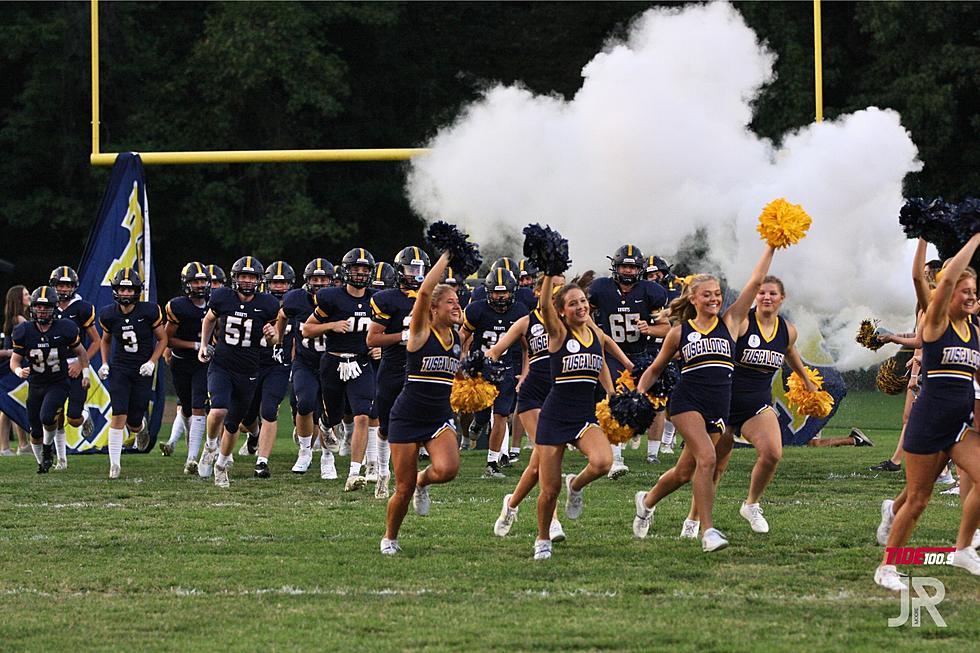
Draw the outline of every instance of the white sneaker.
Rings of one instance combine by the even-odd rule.
[[[430,500],[427,486],[423,487],[416,486],[412,501],[415,512],[420,516],[428,516],[430,505]]]
[[[379,475],[374,494],[376,499],[387,499],[389,496],[389,475]]]
[[[951,495],[960,496],[960,487],[959,483],[957,483],[950,488],[939,493],[942,495]]]
[[[16,456],[15,455],[17,454],[9,448],[7,449],[0,450],[0,457]]]
[[[571,519],[578,519],[582,514],[584,503],[583,495],[582,491],[575,491],[571,488],[571,484],[576,475],[574,474],[567,474],[565,477],[565,487],[567,494],[565,509],[566,516]]]
[[[150,436],[146,419],[144,418],[141,424],[141,428],[135,435],[135,441],[136,447],[140,452],[144,452],[148,450],[150,443]]]
[[[752,504],[748,504],[743,502],[738,513],[750,523],[752,531],[759,533],[768,533],[770,529],[769,524],[763,516],[763,511],[758,503]]]
[[[630,440],[630,447],[633,451],[639,449],[641,442],[641,435],[636,433]]]
[[[386,538],[382,538],[380,544],[380,551],[382,555],[395,555],[402,551],[397,540],[391,540]]]
[[[980,557],[975,549],[970,547],[954,551],[952,558],[951,566],[963,568],[974,575],[980,575]]]
[[[366,470],[364,475],[367,483],[377,483],[378,479],[378,466],[376,462],[369,462],[366,466]]]
[[[167,457],[171,456],[174,452],[174,445],[168,442],[162,442],[158,445],[162,455]]]
[[[187,460],[184,465],[183,472],[186,475],[196,475],[198,472],[198,462],[195,460]]]
[[[562,542],[566,540],[566,535],[561,524],[557,518],[553,518],[550,524],[549,531],[549,535],[552,542]]]
[[[305,474],[308,470],[312,462],[313,456],[312,448],[308,447],[301,447],[299,450],[297,459],[291,470],[293,473],[300,474]]]
[[[674,448],[672,444],[662,443],[661,447],[660,452],[666,455],[670,455],[674,454]]]
[[[326,450],[321,452],[320,465],[320,478],[323,480],[334,480],[338,478],[338,475],[335,464],[334,454]]]
[[[338,449],[339,455],[343,457],[348,456],[351,454],[350,440],[345,437],[339,441]]]
[[[251,455],[248,449],[248,434],[246,431],[245,437],[240,448],[239,447],[238,454],[241,456],[246,456]]]
[[[218,454],[218,448],[210,449],[205,446],[203,450],[197,471],[200,478],[210,478],[213,472],[213,468]]]
[[[705,552],[711,552],[723,549],[729,545],[728,541],[721,532],[714,528],[708,528],[702,536],[702,550]]]
[[[545,560],[550,559],[552,552],[552,542],[549,540],[536,540],[534,544],[534,549],[533,560]]]
[[[322,433],[324,434],[323,438],[325,443],[325,449],[332,453],[339,453],[340,444],[338,439],[335,434],[333,429],[327,429]]]
[[[955,480],[947,468],[936,480],[935,483],[937,485],[951,485],[955,483]]]
[[[907,580],[900,574],[899,574],[895,565],[881,565],[876,570],[874,576],[874,580],[876,584],[889,590],[902,592],[907,590]]]
[[[57,462],[53,469],[56,471],[63,471],[68,469],[68,463],[67,458],[58,458]]]
[[[614,460],[610,469],[607,475],[607,479],[613,480],[617,479],[629,473],[629,468],[622,460],[618,461]]]
[[[697,539],[699,534],[700,526],[700,521],[685,518],[680,535],[680,538],[691,539]]]
[[[220,465],[214,465],[214,486],[222,488],[228,488],[230,484],[228,474],[228,468]]]
[[[355,476],[348,476],[345,483],[344,491],[346,492],[355,491],[364,487],[366,482],[363,476],[357,475]]]
[[[507,536],[518,515],[518,508],[510,508],[508,504],[513,494],[507,494],[503,499],[503,503],[501,511],[494,525],[493,530],[494,534],[499,537],[503,537]]]
[[[120,465],[110,465],[109,475],[109,479],[118,479],[120,475]]]
[[[881,505],[881,520],[876,532],[876,537],[877,543],[881,546],[886,546],[894,518],[892,511],[894,501],[886,498]]]
[[[633,522],[633,533],[636,538],[646,538],[654,516],[655,508],[646,508],[645,501],[646,492],[641,490],[636,492],[634,497],[635,509],[635,516]]]

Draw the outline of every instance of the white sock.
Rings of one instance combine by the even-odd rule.
[[[43,444],[35,444],[31,441],[31,447],[35,456],[37,463],[40,464],[42,463],[43,453]]]
[[[647,455],[657,455],[660,449],[661,445],[661,441],[654,440],[652,439],[648,439],[647,448]]]
[[[124,429],[109,428],[108,437],[108,448],[110,465],[116,466],[120,465],[121,452],[124,436]]]
[[[55,429],[48,430],[45,426],[43,429],[43,445],[49,445],[53,444],[55,436]]]
[[[388,441],[379,439],[378,446],[378,456],[379,474],[385,476],[390,476],[390,471],[389,461],[390,459],[390,449]]]
[[[673,424],[669,420],[665,422],[662,438],[662,443],[669,446],[672,445],[675,439],[675,428]]]
[[[216,463],[219,466],[223,468],[227,468],[228,464],[231,460],[231,456],[227,456],[223,454],[219,453]]]
[[[206,429],[206,417],[202,415],[192,415],[189,420],[188,439],[188,447],[187,460],[197,460]]]
[[[256,463],[259,464],[264,462],[264,463],[268,464],[268,457],[258,456],[257,457]]]
[[[505,431],[501,446],[500,451],[506,451],[509,449],[510,441],[510,434],[509,423],[505,423]]]
[[[184,434],[189,431],[189,418],[185,417],[179,408],[174,420],[170,435],[167,443],[172,446],[176,444]]]
[[[350,465],[349,476],[357,476],[360,474],[360,470],[362,466],[360,462],[351,461]]]
[[[611,445],[613,454],[614,462],[623,463],[623,456],[622,452],[623,448],[622,445]]]
[[[368,426],[368,436],[365,454],[366,462],[369,464],[378,462],[378,450],[379,436],[378,438],[379,427],[374,427]]]
[[[57,458],[60,460],[66,459],[66,432],[64,428],[59,428],[54,433],[54,441]]]
[[[500,456],[500,452],[491,450],[488,449],[487,458],[487,463],[495,463],[499,462]]]
[[[420,448],[420,453],[423,455],[428,455],[428,453],[427,449],[423,446],[421,447]]]
[[[213,451],[218,448],[219,444],[219,438],[217,437],[213,438],[208,434],[205,441],[205,449],[208,451]]]
[[[511,447],[509,450],[510,454],[515,455],[519,455],[521,450],[519,447]]]
[[[310,449],[312,445],[312,436],[308,436],[304,437],[299,435],[298,439],[300,448],[303,449]]]

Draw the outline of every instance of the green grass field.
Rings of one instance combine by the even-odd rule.
[[[648,650],[711,651],[970,650],[980,638],[980,580],[959,569],[926,566],[917,571],[943,580],[947,598],[939,608],[949,627],[940,630],[923,614],[923,627],[887,628],[887,619],[900,613],[898,599],[873,584],[872,575],[882,551],[873,544],[881,500],[899,491],[903,476],[872,473],[867,468],[889,455],[897,439],[901,401],[876,394],[851,394],[825,435],[844,433],[850,425],[861,425],[877,444],[876,448],[789,448],[763,504],[773,532],[757,536],[737,514],[754,457],[750,450],[737,450],[715,506],[715,524],[728,535],[732,547],[713,555],[702,554],[698,543],[677,538],[691,493],[685,488],[661,504],[647,541],[632,539],[633,492],[650,487],[669,464],[646,466],[638,450],[626,452],[634,473],[616,482],[602,480],[587,488],[585,513],[579,521],[563,520],[569,538],[546,563],[533,563],[534,504],[526,502],[510,537],[498,540],[490,532],[503,495],[514,486],[516,470],[505,480],[481,480],[484,452],[465,453],[459,479],[432,491],[433,509],[426,519],[409,514],[400,538],[405,553],[391,560],[378,555],[385,506],[366,491],[343,494],[341,481],[321,481],[317,474],[291,475],[294,448],[284,424],[272,462],[273,480],[251,478],[251,459],[239,457],[229,491],[181,474],[184,442],[175,457],[124,456],[122,480],[109,482],[105,456],[71,457],[69,471],[38,476],[29,458],[0,458],[0,650],[403,650]],[[960,514],[956,497],[936,496],[914,537],[913,546],[950,546]],[[581,456],[568,455],[566,470],[580,468]]]

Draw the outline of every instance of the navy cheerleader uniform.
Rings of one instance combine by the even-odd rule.
[[[549,366],[548,335],[544,326],[542,317],[538,309],[534,309],[529,316],[525,336],[528,346],[528,353],[529,363],[527,376],[525,377],[518,394],[517,409],[518,414],[531,410],[541,408],[552,387],[552,374]]]
[[[387,436],[391,410],[397,397],[404,386],[406,370],[406,353],[405,341],[382,348],[382,357],[377,372],[377,384],[374,408],[378,416],[381,436]],[[383,326],[385,334],[399,334],[408,329],[416,295],[414,291],[405,292],[400,289],[389,289],[378,292],[371,299],[372,321]]]
[[[68,319],[77,325],[83,346],[88,348],[90,344],[87,333],[89,327],[93,325],[96,318],[95,307],[90,303],[85,301],[76,295],[65,309],[56,306],[54,317],[58,319]],[[82,386],[83,374],[76,378],[69,378],[70,385],[66,416],[71,419],[76,419],[80,418],[87,399],[88,389]],[[69,365],[77,362],[77,356],[71,356],[68,361]]]
[[[972,381],[980,362],[980,348],[976,329],[967,322],[965,334],[960,334],[951,322],[937,341],[922,343],[922,371],[924,379],[920,395],[913,404],[907,425],[903,447],[906,452],[925,455],[949,450],[973,425],[974,390]]]
[[[112,342],[109,365],[108,387],[113,415],[127,415],[127,422],[133,426],[141,424],[151,398],[154,376],[146,377],[139,374],[140,367],[150,360],[155,346],[154,329],[163,322],[163,315],[157,303],[137,302],[129,313],[124,313],[117,302],[100,309],[99,322],[102,330],[111,334]]]
[[[417,352],[407,352],[406,371],[406,381],[391,410],[387,438],[390,443],[426,443],[447,428],[455,430],[454,415],[450,402],[453,380],[459,369],[461,348],[459,337],[455,330],[451,330],[451,341],[444,342],[433,328],[426,342]]]
[[[736,342],[735,366],[732,381],[732,397],[730,406],[729,423],[736,435],[740,434],[742,426],[751,418],[772,407],[772,380],[775,373],[782,367],[789,344],[789,329],[787,323],[777,315],[773,332],[767,336],[758,321],[755,307],[748,313],[748,329]]]
[[[192,409],[204,410],[207,405],[207,381],[208,363],[203,363],[199,360],[196,348],[187,348],[171,347],[172,355],[170,368],[174,386],[183,412],[189,416]],[[164,307],[168,322],[176,325],[174,336],[179,339],[199,343],[201,338],[202,321],[208,309],[206,301],[199,306],[186,296],[172,298]]]
[[[580,340],[569,328],[560,350],[550,353],[550,369],[553,385],[544,402],[540,412],[535,444],[562,445],[578,440],[590,427],[597,426],[595,411],[595,390],[604,363],[602,339],[589,327],[589,340]]]
[[[80,342],[79,330],[75,323],[66,319],[55,319],[47,330],[42,332],[33,321],[23,322],[15,327],[12,336],[13,351],[23,357],[22,365],[30,368],[31,372],[28,378],[28,395],[26,405],[31,435],[35,440],[43,438],[43,424],[54,425],[58,411],[64,406],[69,394],[68,360],[75,357],[74,349]]]
[[[732,392],[733,357],[734,343],[727,327],[718,316],[710,329],[702,331],[695,327],[692,320],[688,320],[681,325],[680,351],[681,355],[681,377],[668,402],[667,411],[669,417],[691,411],[699,413],[704,420],[707,432],[723,432],[728,419]]]

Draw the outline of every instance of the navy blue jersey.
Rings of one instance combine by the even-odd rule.
[[[188,296],[179,296],[170,300],[165,307],[165,312],[168,322],[177,326],[173,337],[192,342],[200,342],[202,326],[202,321],[208,309],[207,302],[198,307]],[[183,359],[196,359],[197,354],[195,349],[181,347],[171,347],[174,356]]]
[[[531,288],[518,286],[515,295],[515,302],[523,304],[529,311],[534,310],[537,306],[538,300]],[[487,293],[486,286],[481,284],[472,291],[469,301],[474,302],[487,299]]]
[[[78,327],[83,344],[88,345],[87,329],[95,324],[96,316],[95,307],[90,303],[82,299],[76,295],[72,300],[70,304],[65,308],[56,307],[55,312],[55,318],[60,319],[69,319]]]
[[[695,327],[692,320],[688,320],[681,325],[681,336],[679,346],[681,354],[681,383],[695,383],[709,386],[730,385],[734,365],[733,360],[734,342],[724,322],[716,316],[712,327],[703,332]]]
[[[594,414],[594,394],[604,362],[602,340],[589,326],[587,339],[580,339],[568,328],[562,348],[550,354],[550,368],[553,385],[549,398],[554,394],[555,400],[569,407],[579,404],[584,412]]]
[[[354,297],[347,290],[346,285],[318,290],[314,299],[315,307],[313,314],[320,323],[348,321],[348,330],[345,334],[329,331],[324,334],[326,351],[340,353],[366,354],[368,350],[366,343],[366,332],[371,321],[371,300],[374,293],[373,289],[366,289],[363,297]]]
[[[291,323],[287,322],[283,334],[283,339],[281,343],[276,345],[270,345],[264,335],[260,338],[259,349],[259,363],[260,367],[271,367],[276,365],[291,366],[292,352],[292,335],[293,331]]]
[[[296,357],[304,359],[313,369],[318,369],[320,358],[326,350],[325,336],[321,335],[314,338],[300,337],[300,324],[305,323],[315,308],[313,297],[303,287],[289,290],[284,297],[280,313],[287,319],[287,327],[296,339]]]
[[[488,351],[513,324],[522,317],[528,314],[528,309],[523,303],[515,302],[505,313],[499,313],[492,308],[486,300],[470,301],[464,312],[464,326],[473,333],[474,345],[480,347],[484,352]],[[515,373],[519,372],[522,362],[522,348],[513,344],[500,358],[510,363],[515,369]]]
[[[464,309],[472,300],[472,292],[466,284],[460,284],[456,289],[458,299],[460,306]]]
[[[23,322],[15,327],[12,336],[13,351],[22,357],[32,371],[28,379],[29,385],[46,385],[67,380],[68,359],[77,357],[73,349],[81,343],[78,326],[72,321],[67,319],[55,319],[46,331],[42,332],[33,321]]]
[[[383,326],[385,334],[399,334],[409,327],[411,312],[414,306],[416,294],[413,290],[409,295],[399,289],[386,289],[373,295],[370,302],[372,309],[372,321]],[[386,363],[386,368],[391,365],[390,369],[404,370],[406,362],[406,349],[404,343],[398,343],[394,345],[387,346],[382,349],[382,358]]]
[[[137,369],[149,360],[154,350],[156,339],[153,332],[155,328],[163,323],[163,315],[159,305],[149,302],[137,302],[129,313],[124,313],[118,304],[114,303],[104,307],[99,312],[99,323],[104,333],[110,333],[112,340],[112,349],[108,363],[113,367],[120,367],[130,369]]]
[[[739,391],[770,391],[773,375],[782,367],[789,344],[789,329],[786,321],[777,316],[775,327],[770,334],[765,333],[757,318],[756,309],[752,308],[748,315],[748,327],[745,333],[738,338],[735,347],[735,365],[733,379],[733,388]]]
[[[442,341],[436,331],[430,328],[430,334],[425,344],[417,352],[407,352],[406,373],[406,381],[396,405],[411,409],[414,417],[435,420],[451,419],[453,415],[450,399],[454,378],[459,369],[461,350],[459,336],[455,330],[451,330],[451,341]]]
[[[212,290],[207,308],[218,317],[216,343],[213,361],[228,370],[250,373],[258,369],[259,359],[259,351],[263,337],[262,331],[264,326],[275,321],[279,311],[279,302],[272,294],[258,291],[249,301],[242,301],[234,290],[223,287]]]
[[[657,312],[667,304],[667,292],[663,287],[653,281],[641,280],[625,294],[621,292],[616,282],[612,278],[604,277],[593,281],[588,290],[589,300],[594,310],[596,323],[628,355],[638,355],[648,348],[648,338],[639,332],[638,321],[652,322]]]
[[[529,363],[531,365],[544,365],[543,361],[547,360],[549,356],[548,346],[549,342],[549,338],[543,321],[543,317],[538,309],[536,308],[529,313],[525,338],[527,342]]]
[[[965,325],[965,331],[962,335],[951,321],[942,336],[934,342],[922,342],[922,371],[924,375],[923,391],[921,397],[943,394],[953,395],[959,393],[966,395],[965,387],[973,391],[972,380],[980,362],[980,348],[976,329],[967,321]]]

